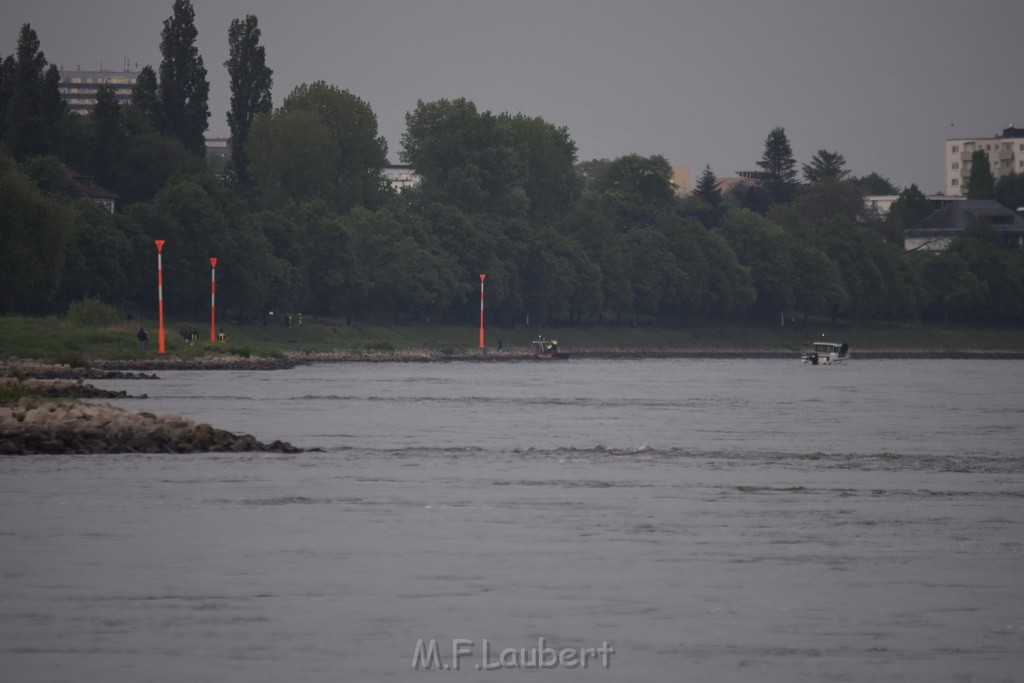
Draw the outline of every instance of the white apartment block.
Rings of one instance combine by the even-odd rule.
[[[399,192],[405,189],[414,187],[420,183],[420,176],[414,171],[410,165],[393,164],[385,166],[383,173],[386,180],[392,188]]]
[[[996,180],[1011,173],[1024,173],[1024,128],[1011,127],[1003,130],[1002,134],[992,138],[952,139],[946,141],[945,160],[946,177],[945,194],[951,196],[966,196],[968,182],[971,174],[972,156],[975,151],[982,150],[987,154],[991,171]]]
[[[127,70],[118,72],[112,71],[71,71],[61,70],[59,90],[72,113],[88,114],[95,105],[97,91],[104,86],[112,89],[117,102],[123,105],[131,102],[133,89],[140,72]]]

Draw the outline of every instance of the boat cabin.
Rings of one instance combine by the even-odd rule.
[[[568,359],[570,354],[560,351],[557,340],[549,340],[539,339],[532,342],[532,348],[535,358],[542,358]]]
[[[812,346],[812,351],[802,355],[802,361],[813,365],[838,363],[849,359],[850,355],[849,345],[845,342],[841,343],[827,342],[815,342]]]

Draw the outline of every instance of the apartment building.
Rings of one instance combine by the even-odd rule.
[[[102,71],[60,70],[60,92],[72,112],[84,115],[90,113],[95,104],[97,90],[106,85],[114,90],[115,99],[121,104],[130,104],[132,97],[132,91],[140,72],[127,70],[121,71]]]
[[[1011,173],[1024,173],[1024,128],[1011,127],[1003,130],[1001,135],[991,138],[959,139],[950,139],[945,142],[946,179],[945,194],[952,196],[962,196],[967,194],[967,184],[970,178],[973,153],[978,150],[986,152],[992,174],[997,179]]]
[[[383,171],[383,175],[392,188],[399,192],[405,189],[414,187],[418,185],[421,179],[419,175],[414,171],[410,165],[396,164],[386,165]]]

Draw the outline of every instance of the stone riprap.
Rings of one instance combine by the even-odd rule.
[[[0,455],[134,453],[239,452],[300,452],[298,448],[280,441],[264,444],[251,435],[238,435],[174,415],[159,416],[146,412],[127,411],[111,406],[25,396],[17,402],[0,406]]]
[[[0,377],[0,388],[21,388],[30,394],[52,398],[122,398],[128,395],[126,391],[113,391],[101,389],[85,383],[81,380],[52,380],[30,377],[25,379],[10,377]],[[146,398],[144,394],[139,398]]]

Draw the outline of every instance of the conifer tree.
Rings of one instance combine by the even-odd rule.
[[[770,132],[766,139],[764,152],[761,160],[756,163],[762,170],[764,174],[762,185],[772,204],[787,204],[792,201],[797,184],[796,162],[793,156],[790,144],[783,128],[778,126]]]
[[[810,164],[803,164],[802,169],[805,178],[808,183],[813,183],[825,180],[844,180],[851,172],[845,168],[846,162],[845,157],[838,152],[830,152],[821,148],[814,156]]]
[[[721,190],[717,186],[717,179],[708,163],[695,187],[694,195],[716,209],[720,207],[723,197]]]

